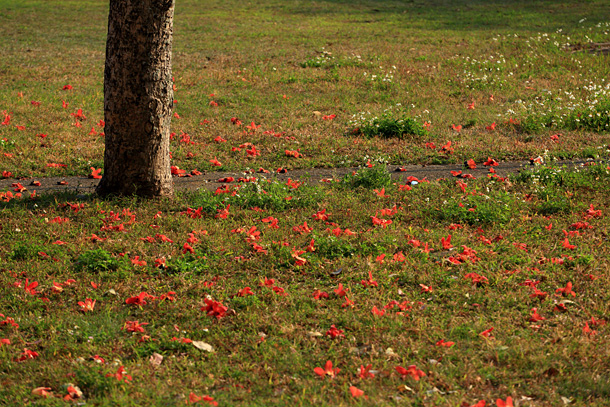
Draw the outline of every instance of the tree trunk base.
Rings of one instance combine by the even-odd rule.
[[[104,111],[105,129],[104,173],[97,190],[98,195],[109,195],[169,196],[174,192],[170,164],[169,136],[173,104],[173,86],[171,62],[174,4],[174,0],[111,0],[110,4],[104,78]]]

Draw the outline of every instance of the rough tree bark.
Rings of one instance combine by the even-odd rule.
[[[171,68],[174,0],[110,0],[104,83],[105,150],[104,159],[104,173],[96,191],[102,195],[112,194],[125,195],[136,194],[142,196],[166,196],[174,193],[170,166],[169,133],[173,104],[173,86]]]

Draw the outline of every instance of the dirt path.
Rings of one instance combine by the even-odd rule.
[[[289,179],[305,181],[309,183],[318,183],[330,179],[341,179],[347,174],[360,169],[356,167],[346,168],[319,168],[292,170],[285,173],[277,173],[261,174],[257,173],[247,174],[236,172],[209,172],[199,176],[187,177],[174,177],[175,190],[198,190],[203,188],[213,190],[224,184],[218,180],[224,178],[233,177],[236,181],[240,178],[257,177],[263,176],[269,178],[285,181]],[[0,180],[0,191],[15,189],[13,183],[19,183],[30,192],[35,191],[39,194],[57,192],[75,192],[83,194],[93,193],[99,180],[82,177],[51,177],[47,178],[7,179]],[[387,166],[388,170],[396,180],[406,181],[407,177],[411,176],[421,179],[435,180],[441,178],[453,178],[452,171],[460,171],[464,174],[470,174],[477,178],[486,176],[489,171],[488,167],[478,164],[476,169],[467,169],[462,165],[455,164],[453,165],[407,165],[401,166],[391,165]],[[514,161],[510,162],[501,162],[494,168],[500,178],[517,173],[525,168],[531,168],[532,164],[528,161]],[[576,160],[574,161],[555,161],[556,165],[565,165],[569,167],[581,166],[592,161]],[[41,185],[34,185],[37,180]]]

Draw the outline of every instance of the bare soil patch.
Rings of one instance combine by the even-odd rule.
[[[227,184],[226,179],[231,177],[235,180],[229,183],[237,184],[250,181],[254,178],[276,179],[280,181],[297,180],[313,184],[339,181],[348,174],[358,171],[359,167],[346,167],[342,168],[316,168],[292,170],[284,172],[263,173],[227,172],[208,172],[199,176],[183,177],[174,177],[174,185],[176,191],[216,190],[220,186]],[[453,164],[449,165],[388,165],[387,168],[397,182],[409,182],[409,177],[413,177],[419,180],[430,180],[457,178],[469,178],[469,174],[476,178],[485,177],[489,172],[489,168],[479,163],[475,169],[468,168],[464,165]],[[44,178],[7,179],[0,180],[0,190],[15,188],[14,184],[18,183],[27,189],[30,193],[35,191],[39,194],[59,192],[74,192],[84,194],[93,194],[100,180],[83,177],[50,177]],[[500,162],[494,169],[499,177],[505,177],[519,172],[534,165],[529,161]],[[560,166],[574,167],[593,164],[592,160],[566,160],[553,163]],[[452,172],[463,172],[456,177]]]

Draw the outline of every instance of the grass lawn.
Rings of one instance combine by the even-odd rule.
[[[297,405],[516,406],[607,405],[610,394],[610,255],[609,230],[610,58],[603,52],[610,40],[610,5],[605,1],[256,1],[177,1],[174,46],[175,117],[172,122],[174,171],[245,171],[257,181],[229,184],[215,191],[180,192],[172,200],[106,199],[69,193],[36,195],[26,179],[0,194],[0,405],[54,406],[85,402],[89,405]],[[0,169],[4,178],[86,175],[103,168],[103,74],[107,1],[0,1]],[[269,181],[255,170],[361,166],[360,171],[324,185]],[[464,163],[463,173],[447,179],[393,183],[383,164]],[[492,172],[497,162],[538,157],[544,163],[504,179]],[[573,172],[552,164],[555,158],[596,158]],[[468,166],[490,167],[488,177],[469,178]]]

